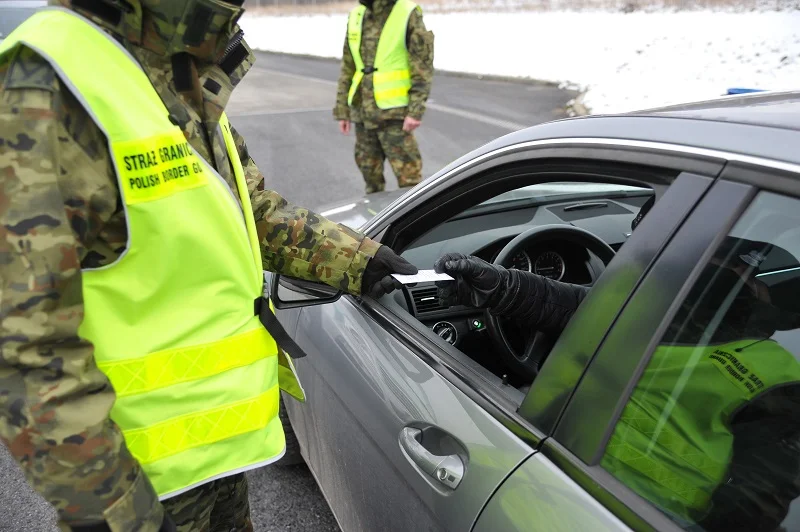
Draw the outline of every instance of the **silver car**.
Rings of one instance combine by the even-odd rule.
[[[383,193],[323,210],[327,216],[357,227],[425,270],[446,251],[473,254],[492,262],[593,288],[558,338],[523,329],[479,309],[442,306],[433,283],[410,285],[380,299],[344,295],[323,285],[267,275],[278,318],[306,355],[295,362],[307,396],[306,404],[284,397],[289,448],[286,461],[304,460],[311,469],[343,531],[447,530],[452,531],[799,530],[800,422],[781,423],[785,431],[774,437],[766,414],[748,419],[749,452],[729,442],[713,453],[687,456],[681,475],[702,474],[698,460],[711,460],[722,473],[710,501],[722,487],[737,495],[725,525],[704,525],[724,504],[699,503],[694,513],[680,514],[669,499],[652,496],[654,484],[665,485],[675,479],[620,477],[607,464],[609,439],[619,443],[619,420],[635,390],[651,385],[641,380],[668,328],[680,327],[677,310],[692,303],[688,295],[707,288],[699,278],[726,236],[768,243],[751,279],[771,301],[780,319],[765,338],[793,355],[795,365],[800,352],[800,190],[800,93],[766,93],[619,116],[599,116],[553,122],[507,135],[463,157],[401,196]],[[648,461],[660,446],[695,369],[694,358],[660,379],[657,391],[667,406],[652,419],[651,441],[632,445]],[[695,352],[703,353],[720,320],[693,321],[701,329]],[[734,429],[718,426],[715,431],[698,433],[697,449]],[[713,406],[697,400],[680,412],[689,421]],[[761,457],[772,464],[732,471],[732,464]],[[632,221],[653,194],[655,205],[633,232]],[[747,382],[740,363],[719,369]],[[800,402],[789,402],[780,415],[799,416]],[[781,489],[757,492],[761,481]]]

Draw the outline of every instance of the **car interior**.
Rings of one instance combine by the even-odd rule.
[[[526,270],[562,282],[592,286],[604,271],[605,267],[630,237],[634,220],[651,197],[657,202],[678,173],[649,167],[594,164],[590,167],[559,161],[551,167],[518,165],[499,169],[455,185],[390,229],[389,240],[402,256],[420,269],[431,269],[438,258],[448,252],[458,252],[508,267]],[[540,368],[556,339],[535,331],[525,331],[509,320],[493,317],[488,311],[462,306],[442,306],[434,282],[406,286],[381,299],[382,304],[407,318],[411,317],[426,328],[428,336],[491,384],[513,403],[520,405],[536,374],[531,368],[533,362]],[[785,302],[785,294],[797,293],[782,284],[770,287],[776,302]],[[772,283],[778,280],[792,282],[800,279],[797,274],[763,279]],[[786,270],[786,260],[777,265],[765,264],[765,271],[777,268]],[[785,310],[795,313],[799,306],[792,302]]]
[[[592,286],[604,270],[606,265],[631,235],[633,221],[647,201],[663,192],[676,175],[655,169],[596,165],[591,168],[560,162],[552,169],[538,165],[535,169],[521,165],[498,169],[481,178],[473,179],[461,191],[456,184],[434,205],[424,206],[411,218],[413,222],[392,227],[393,246],[405,258],[420,269],[431,269],[438,258],[448,252],[458,252],[511,268],[526,270],[562,282]],[[383,298],[383,304],[404,315],[409,315],[426,327],[437,342],[445,342],[456,349],[456,356],[490,382],[497,384],[512,401],[520,403],[536,374],[530,370],[531,352],[537,353],[539,366],[556,339],[521,329],[509,320],[495,317],[483,310],[462,306],[444,306],[437,296],[435,283],[409,285]]]

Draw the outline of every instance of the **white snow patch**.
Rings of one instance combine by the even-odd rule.
[[[585,103],[593,113],[613,113],[718,97],[734,86],[775,90],[800,89],[800,12],[755,12],[741,13],[702,11],[623,14],[599,12],[519,12],[427,14],[426,24],[435,34],[435,67],[444,70],[481,74],[530,78],[561,83],[587,90]],[[271,16],[246,15],[241,22],[249,44],[260,50],[340,58],[346,33],[346,14],[302,16]]]

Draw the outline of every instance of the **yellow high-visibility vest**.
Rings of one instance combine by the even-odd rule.
[[[81,272],[85,312],[78,334],[93,343],[96,365],[107,375],[117,395],[110,417],[122,429],[126,444],[163,500],[212,480],[279,460],[286,446],[279,416],[279,378],[294,377],[287,364],[278,364],[278,347],[254,313],[254,302],[264,292],[261,255],[244,174],[226,116],[219,121],[236,178],[238,199],[213,168],[194,152],[135,59],[104,31],[76,13],[60,8],[48,8],[32,16],[2,42],[0,55],[25,44],[47,60],[107,136],[127,220],[128,240],[126,251],[111,265]],[[295,381],[287,386],[296,394],[300,385]]]
[[[378,108],[387,109],[407,106],[409,102],[408,92],[411,86],[408,52],[406,46],[407,25],[411,14],[418,5],[410,0],[397,0],[381,32],[375,57],[375,64],[369,66],[375,69],[372,74],[375,100]],[[360,52],[363,19],[366,12],[366,6],[360,5],[350,12],[348,23],[348,43],[356,68],[349,91],[348,104],[352,105],[353,99],[365,73],[365,67]]]

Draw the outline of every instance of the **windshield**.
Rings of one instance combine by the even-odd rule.
[[[522,200],[541,199],[567,195],[571,196],[580,195],[593,195],[605,193],[612,193],[619,194],[651,192],[646,188],[622,185],[584,182],[552,182],[532,185],[513,190],[499,195],[479,204],[476,208],[482,206]]]

